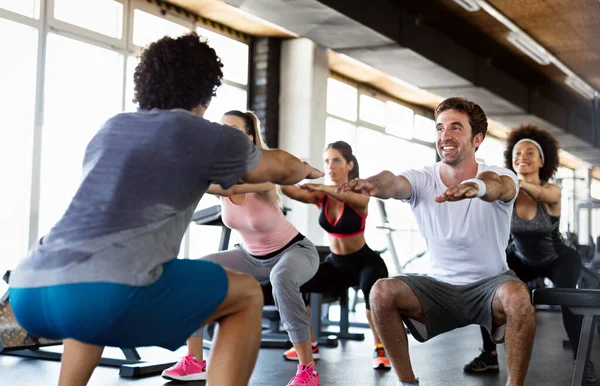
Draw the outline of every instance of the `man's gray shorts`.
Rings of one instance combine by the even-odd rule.
[[[403,318],[404,322],[417,341],[424,342],[443,333],[472,324],[484,326],[496,343],[503,343],[504,339],[505,326],[493,326],[492,303],[497,288],[502,284],[508,281],[519,281],[525,286],[523,282],[518,279],[511,269],[498,275],[465,285],[452,285],[424,275],[408,275],[396,276],[395,278],[404,281],[413,291],[423,307],[425,315],[425,324],[409,318]]]

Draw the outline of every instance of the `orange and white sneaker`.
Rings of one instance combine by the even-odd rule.
[[[287,360],[293,361],[297,361],[299,360],[298,355],[296,349],[293,347],[283,353],[284,358]],[[316,343],[312,343],[312,348],[313,360],[317,360],[320,358],[319,354],[319,350],[318,343],[314,342]]]
[[[391,369],[391,364],[382,345],[378,344],[375,348],[373,356],[373,368],[376,369]]]

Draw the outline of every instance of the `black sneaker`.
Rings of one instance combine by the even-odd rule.
[[[482,353],[463,368],[464,372],[473,374],[474,373],[499,373],[499,367],[497,355],[494,355],[483,350]]]

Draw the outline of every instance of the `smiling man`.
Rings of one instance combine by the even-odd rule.
[[[480,106],[463,98],[448,98],[435,109],[437,137],[435,146],[442,161],[419,170],[408,170],[396,176],[387,170],[364,180],[357,179],[349,181],[340,190],[358,192],[383,199],[392,198],[405,201],[411,205],[432,260],[432,266],[428,275],[405,275],[377,281],[371,292],[371,305],[374,324],[402,385],[418,385],[410,361],[407,336],[402,325],[403,321],[416,339],[423,342],[445,332],[471,324],[481,325],[487,329],[495,342],[506,342],[508,385],[523,385],[531,354],[535,332],[534,310],[526,286],[508,269],[505,252],[509,237],[511,213],[518,190],[517,178],[511,170],[476,162],[475,153],[484,139],[487,129],[487,118]]]

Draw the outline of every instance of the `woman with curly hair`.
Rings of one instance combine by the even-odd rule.
[[[88,144],[84,159],[82,181],[67,210],[55,226],[30,250],[29,254],[11,274],[9,295],[15,316],[24,329],[35,336],[65,340],[59,382],[61,386],[85,386],[101,357],[105,345],[126,348],[152,345],[176,350],[205,323],[215,321],[220,325],[213,347],[208,381],[214,385],[246,385],[255,364],[260,342],[263,295],[258,282],[251,276],[234,272],[208,261],[177,259],[182,238],[199,201],[212,182],[226,189],[239,182],[293,184],[307,178],[318,178],[323,174],[284,151],[258,149],[237,129],[207,121],[202,118],[222,79],[221,61],[206,41],[193,33],[176,38],[165,37],[150,45],[143,53],[134,75],[135,96],[140,108],[137,112],[119,114],[109,119]]]
[[[549,182],[559,167],[559,144],[551,134],[534,126],[527,125],[512,131],[508,138],[504,157],[506,166],[517,174],[519,182],[519,193],[514,206],[511,223],[511,240],[507,249],[507,264],[523,282],[527,282],[539,278],[549,278],[557,288],[576,288],[581,268],[581,258],[573,245],[563,238],[559,230],[561,207],[561,190],[559,186]],[[464,367],[464,372],[471,373],[498,372],[496,346],[486,330],[482,328],[482,335],[484,343],[482,354]],[[574,359],[577,353],[582,318],[573,314],[568,308],[562,307],[562,313],[564,326],[572,346]],[[589,383],[595,382],[594,368],[592,362],[587,362],[584,380]]]

